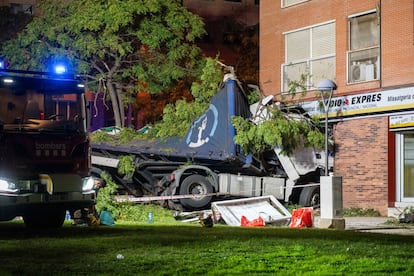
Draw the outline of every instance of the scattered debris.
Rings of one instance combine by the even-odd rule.
[[[199,219],[199,223],[204,227],[210,228],[213,227],[214,222],[213,221],[212,214],[207,215],[207,217],[204,216],[204,213],[200,213]]]
[[[184,212],[178,212],[178,211],[174,213],[174,218],[179,221],[184,222],[196,222],[200,220],[200,214],[204,214],[208,215],[213,213],[212,212],[211,210],[201,210],[203,211]]]
[[[214,224],[226,224],[232,226],[260,226],[271,225],[288,226],[291,220],[291,215],[287,209],[273,196],[266,196],[220,201],[212,203],[211,210],[207,210],[188,212],[176,212],[174,215],[175,219],[184,222],[199,222],[204,227],[213,227]]]
[[[242,217],[243,215],[248,221],[252,221],[261,217],[266,224],[279,225],[286,225],[290,222],[291,216],[289,212],[275,197],[270,195],[270,196],[255,197],[251,198],[230,200],[212,203],[213,216],[217,219],[219,217],[227,224],[231,226],[240,226]]]
[[[403,211],[402,211],[398,217],[400,223],[414,223],[414,206],[409,206],[405,207]]]
[[[239,226],[246,227],[264,227],[265,225],[265,223],[262,217],[259,216],[258,218],[251,221],[250,221],[244,216],[242,216],[241,219],[241,225]]]
[[[291,222],[289,226],[291,228],[296,228],[313,227],[313,208],[311,207],[306,207],[304,208],[299,208],[292,211],[292,215]]]

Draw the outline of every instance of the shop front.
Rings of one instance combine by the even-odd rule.
[[[355,208],[374,209],[379,211],[381,215],[398,216],[404,208],[414,204],[414,86],[393,89],[372,91],[364,93],[333,97],[329,109],[329,123],[335,144],[334,158],[335,162],[334,174],[343,177],[343,198],[344,208]],[[323,118],[324,111],[320,109],[321,104],[317,101],[303,103],[303,107],[312,115]]]
[[[406,207],[414,204],[414,112],[405,114],[390,116],[389,119],[389,129],[391,133],[391,137],[394,136],[394,140],[395,154],[395,197],[394,206],[389,206],[394,208],[393,212],[399,213]]]

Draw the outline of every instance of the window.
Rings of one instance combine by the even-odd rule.
[[[410,132],[402,132],[397,134],[396,139],[396,149],[397,189],[397,201],[402,202],[414,202],[414,133]]]
[[[303,2],[310,1],[308,0],[282,0],[282,8],[297,4]]]
[[[320,80],[327,79],[335,80],[336,73],[335,60],[336,47],[335,38],[335,22],[330,22],[290,32],[285,34],[285,46],[286,62],[282,66],[283,77],[282,84],[282,92],[288,91],[289,82],[299,80],[302,74],[309,74],[310,76],[307,83],[308,87],[315,87]]]
[[[348,83],[353,83],[372,80],[379,79],[380,63],[380,49],[379,45],[380,39],[380,31],[379,20],[376,12],[352,17],[349,18],[349,40],[348,63]]]

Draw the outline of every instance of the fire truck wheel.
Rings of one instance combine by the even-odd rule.
[[[55,209],[51,206],[47,207],[37,208],[30,210],[23,215],[23,219],[26,227],[33,228],[58,228],[63,225],[65,218],[65,214],[67,212],[63,209],[58,209],[60,208]]]
[[[306,207],[320,207],[320,190],[318,186],[309,186],[303,188],[300,194],[299,203],[299,205]]]
[[[209,194],[213,192],[212,184],[203,176],[199,175],[191,175],[184,179],[180,186],[180,195],[199,195],[201,196],[180,199],[182,206],[188,209],[192,209],[194,210],[201,209],[209,205],[212,199],[212,196],[202,196],[204,194]]]

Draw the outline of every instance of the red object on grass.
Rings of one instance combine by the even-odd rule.
[[[295,228],[312,227],[313,225],[313,208],[309,207],[305,208],[301,208],[293,210],[291,219],[290,228]]]
[[[248,220],[245,216],[241,216],[241,226],[248,227],[264,227],[265,225],[265,223],[262,217],[259,216],[258,218],[251,221]]]

